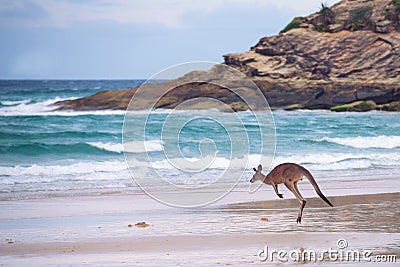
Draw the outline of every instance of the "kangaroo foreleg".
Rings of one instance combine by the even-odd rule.
[[[275,192],[278,196],[279,198],[283,198],[283,194],[280,194],[278,190],[278,185],[276,184],[272,184],[273,187]]]

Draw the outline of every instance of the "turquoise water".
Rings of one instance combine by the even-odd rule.
[[[122,141],[122,129],[125,112],[112,110],[87,112],[61,111],[53,111],[51,104],[57,101],[90,95],[100,90],[109,89],[122,89],[136,86],[144,81],[139,80],[61,81],[38,81],[0,81],[0,199],[19,199],[66,195],[85,195],[119,193],[137,193],[141,192],[129,175],[124,160]],[[326,185],[327,191],[339,193],[353,187],[360,187],[360,191],[370,192],[385,191],[395,191],[399,190],[400,144],[400,114],[379,112],[357,113],[332,113],[328,111],[273,111],[276,128],[276,147],[274,165],[284,162],[296,162],[305,166]],[[199,119],[188,124],[182,130],[178,142],[184,157],[199,158],[199,142],[206,138],[214,140],[218,151],[209,174],[224,168],[229,161],[230,141],[224,128],[220,125],[203,119]],[[147,126],[146,147],[154,164],[170,176],[178,175],[168,163],[162,159],[163,149],[171,144],[160,141],[163,121],[169,113],[166,109],[155,113]],[[257,165],[256,157],[259,153],[260,141],[257,137],[258,125],[252,121],[251,113],[243,112],[239,115],[248,122],[245,126],[249,136],[249,157],[252,164]],[[208,110],[223,121],[229,120],[234,114],[222,113]],[[250,169],[238,186],[244,190],[248,183],[248,178],[253,174]],[[137,157],[139,164],[145,154],[141,151],[133,151]],[[193,116],[192,112],[180,114],[182,118]],[[183,183],[186,177],[171,177]],[[138,111],[135,116],[146,116],[145,112]],[[358,184],[362,180],[367,186],[363,187]],[[198,111],[200,116],[205,111]],[[238,124],[237,131],[241,130]]]

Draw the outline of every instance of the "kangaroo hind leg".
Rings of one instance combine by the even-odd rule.
[[[306,200],[303,198],[298,189],[297,184],[298,181],[294,181],[296,182],[289,183],[285,183],[286,187],[292,192],[300,203],[299,211],[298,214],[297,223],[301,223],[302,213],[304,208],[306,204]]]

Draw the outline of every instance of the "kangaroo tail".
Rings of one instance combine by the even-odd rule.
[[[329,206],[333,207],[333,205],[322,192],[319,187],[311,173],[306,169],[304,167],[300,166],[302,169],[304,173],[304,176],[307,177],[307,178],[313,186],[316,192]]]

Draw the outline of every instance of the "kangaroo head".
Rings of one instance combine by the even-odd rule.
[[[260,164],[257,169],[253,168],[253,169],[255,172],[255,173],[251,179],[250,182],[253,183],[258,180],[262,181],[266,178],[264,174],[261,173],[262,169],[262,165]]]

